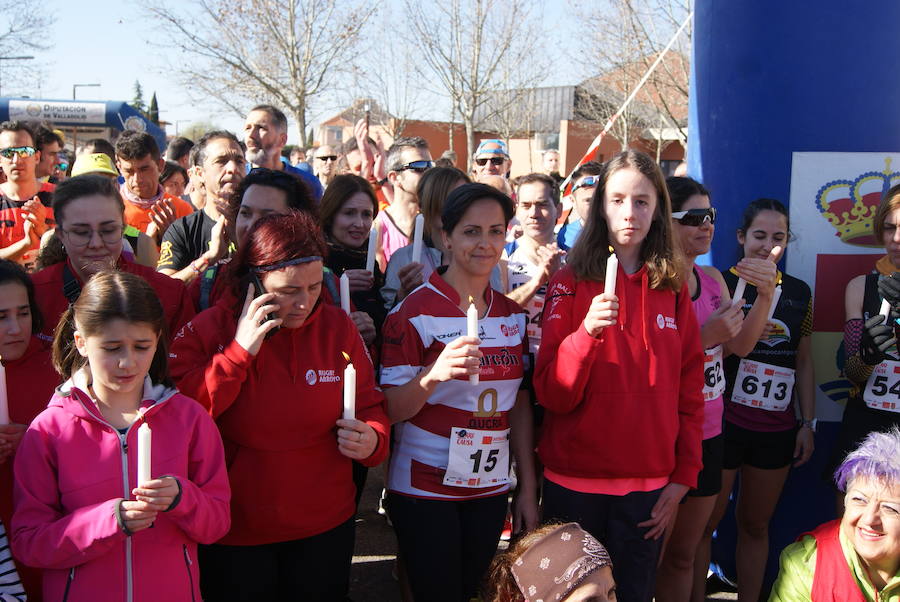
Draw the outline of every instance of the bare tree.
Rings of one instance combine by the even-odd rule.
[[[35,0],[0,0],[0,57],[25,56],[32,52],[47,50],[54,38],[51,28],[55,20],[45,3]],[[0,85],[6,88],[39,88],[39,78],[32,76],[42,67],[33,60],[0,60]]]
[[[361,0],[191,0],[169,7],[164,0],[143,0],[146,11],[164,27],[166,46],[174,46],[180,51],[179,64],[171,66],[188,93],[207,100],[211,98],[242,115],[251,103],[268,102],[277,105],[294,118],[301,140],[305,138],[308,112],[312,101],[328,92],[333,92],[356,59],[358,42],[370,18],[377,12],[372,5]]]
[[[470,165],[474,148],[474,133],[482,121],[489,119],[494,111],[503,111],[506,106],[492,106],[490,111],[479,112],[495,90],[525,90],[538,84],[544,73],[535,62],[535,40],[540,39],[532,12],[535,3],[524,0],[449,0],[424,6],[413,0],[406,0],[407,17],[415,33],[413,37],[428,68],[424,76],[433,76],[448,96],[452,106],[451,112],[460,115],[466,130],[467,148]],[[503,68],[515,64],[515,69]]]
[[[576,8],[585,23],[589,42],[579,47],[592,49],[573,57],[598,74],[582,83],[575,108],[580,118],[604,122],[612,116],[627,96],[631,93],[690,12],[690,0],[604,0],[600,4],[593,2]],[[689,62],[691,31],[688,27],[651,75],[631,106],[617,121],[610,133],[624,146],[651,128],[657,145],[664,143],[659,136],[662,130],[674,129],[682,141],[686,141],[686,123],[689,87]]]

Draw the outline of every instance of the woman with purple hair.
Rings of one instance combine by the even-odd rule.
[[[844,602],[897,602],[900,598],[900,485],[900,429],[894,427],[888,431],[870,433],[858,448],[850,453],[835,473],[836,484],[845,494],[845,509],[842,519],[829,522],[802,536],[782,552],[780,571],[769,602],[809,600],[840,600]]]

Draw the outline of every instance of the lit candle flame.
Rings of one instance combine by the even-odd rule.
[[[614,250],[612,246],[610,245],[608,248],[610,254],[614,253]]]
[[[474,298],[471,296],[469,296],[468,299],[470,303],[470,304],[474,304]]]
[[[348,363],[351,362],[351,358],[350,357],[346,352],[342,351],[341,353],[345,359]]]

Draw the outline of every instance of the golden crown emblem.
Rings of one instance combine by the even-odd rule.
[[[837,231],[836,235],[844,242],[852,245],[868,247],[883,247],[883,243],[875,238],[872,226],[872,220],[884,194],[896,183],[900,180],[900,172],[891,172],[892,158],[886,157],[883,171],[865,172],[853,180],[843,179],[831,181],[821,187],[816,196],[816,205],[819,211]]]

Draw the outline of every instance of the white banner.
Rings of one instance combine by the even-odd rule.
[[[57,125],[105,125],[106,102],[49,101],[32,100],[9,100],[9,119],[27,121],[50,121]]]

